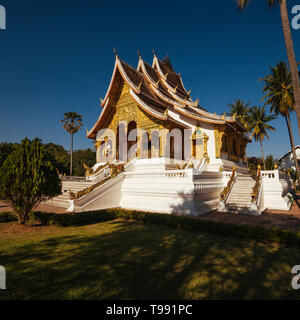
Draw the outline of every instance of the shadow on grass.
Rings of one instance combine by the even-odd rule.
[[[5,265],[7,272],[7,289],[4,293],[0,292],[0,299],[214,299],[252,299],[299,298],[299,293],[291,288],[291,267],[300,262],[300,253],[295,249],[248,241],[243,241],[215,235],[197,233],[154,225],[145,225],[122,221],[110,221],[92,226],[63,228],[64,232],[55,236],[51,235],[47,239],[42,233],[37,241],[5,250],[0,253],[0,264]]]

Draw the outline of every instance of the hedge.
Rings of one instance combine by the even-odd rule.
[[[230,223],[211,221],[188,216],[183,216],[168,214],[149,213],[145,212],[133,211],[116,208],[117,209],[111,209],[78,213],[55,214],[51,213],[36,212],[32,213],[35,219],[46,225],[70,226],[74,225],[94,223],[111,220],[118,218],[122,218],[128,220],[133,220],[140,221],[144,223],[149,223],[190,230],[201,232],[213,233],[228,236],[232,236],[249,239],[273,241],[281,243],[288,244],[300,247],[300,232],[295,232],[273,228],[265,228],[260,226],[248,225],[238,225]]]
[[[111,220],[115,218],[113,214],[106,211],[92,211],[80,213],[68,213],[62,214],[48,213],[37,211],[39,212],[31,212],[30,217],[31,220],[35,220],[39,221],[43,225],[71,226],[94,223]]]
[[[0,223],[15,221],[18,221],[17,216],[10,212],[1,212],[0,215]]]

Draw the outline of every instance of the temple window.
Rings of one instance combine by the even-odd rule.
[[[225,134],[222,136],[222,142],[221,151],[226,152],[228,152],[227,137]]]
[[[233,150],[232,150],[234,155],[237,155],[237,147],[236,140],[234,140],[233,143]]]

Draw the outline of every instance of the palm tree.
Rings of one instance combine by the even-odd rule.
[[[249,132],[252,132],[251,137],[251,138],[254,137],[255,141],[259,141],[261,148],[263,164],[264,164],[264,170],[266,167],[264,156],[263,145],[262,145],[264,138],[269,138],[268,133],[268,131],[273,131],[276,129],[267,123],[275,119],[277,117],[274,115],[266,115],[265,106],[261,107],[253,106],[254,107],[250,109],[249,113],[249,117],[248,121],[249,125]]]
[[[64,113],[64,117],[61,121],[63,124],[64,129],[71,135],[71,143],[70,162],[70,174],[72,177],[72,170],[73,164],[72,166],[73,158],[73,136],[76,132],[80,130],[83,124],[82,121],[82,116],[76,112],[66,112],[68,113]]]
[[[227,105],[230,107],[230,115],[234,117],[248,130],[248,115],[250,108],[249,109],[250,102],[245,103],[245,102],[239,99],[238,99],[231,103]],[[248,166],[248,158],[246,154],[245,153],[246,163],[247,168]]]
[[[249,109],[250,102],[245,103],[244,101],[238,99],[234,101],[235,102],[227,105],[230,107],[230,114],[231,116],[235,116],[237,120],[247,128],[248,124],[248,113],[250,109],[250,107]]]
[[[266,158],[265,162],[266,166],[266,170],[273,170],[276,164],[277,166],[278,164],[278,160],[275,160],[273,155],[268,155]]]
[[[270,67],[270,74],[265,77],[260,79],[260,81],[264,81],[265,84],[262,91],[268,93],[260,100],[266,100],[265,105],[270,105],[270,111],[275,113],[276,115],[281,114],[285,118],[288,129],[291,147],[293,155],[297,176],[299,179],[299,171],[297,158],[296,154],[290,118],[290,112],[293,112],[295,109],[295,104],[293,92],[292,87],[292,83],[291,74],[288,70],[287,63],[280,61],[282,62],[277,63],[276,67]]]
[[[299,84],[298,69],[295,56],[293,43],[291,33],[290,26],[287,9],[286,0],[267,0],[267,3],[271,9],[273,7],[279,2],[281,16],[281,20],[284,37],[286,48],[289,66],[291,74],[293,92],[294,96],[296,113],[297,113],[297,118],[299,134],[300,134],[300,91]],[[251,0],[236,0],[239,9],[245,9]]]

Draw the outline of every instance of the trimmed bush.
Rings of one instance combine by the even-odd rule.
[[[132,219],[148,223],[152,223],[189,230],[212,233],[250,239],[259,240],[275,241],[282,243],[295,245],[300,247],[300,232],[295,232],[273,228],[265,228],[260,226],[248,225],[238,225],[229,223],[206,220],[193,217],[168,214],[145,213],[134,211],[128,211],[120,209],[116,209],[115,213],[117,217],[121,217],[127,219]]]
[[[111,209],[78,213],[55,214],[51,213],[37,212],[32,213],[35,219],[39,221],[44,225],[49,225],[68,226],[94,223],[111,220],[118,218],[122,218],[128,220],[134,220],[146,223],[155,224],[201,232],[213,233],[227,236],[238,237],[248,239],[273,241],[300,247],[300,232],[295,232],[273,228],[265,228],[260,226],[248,225],[238,225],[229,223],[206,220],[193,217],[168,214],[162,214],[133,211],[116,208],[117,209]]]
[[[3,212],[1,213],[0,214],[0,223],[10,222],[15,221],[19,220],[18,219],[13,213],[9,212]]]
[[[114,214],[106,211],[89,211],[91,212],[76,213],[56,214],[52,213],[38,212],[32,212],[32,219],[39,221],[43,225],[51,225],[64,226],[62,227],[69,226],[80,225],[94,223],[111,220],[115,218]]]

